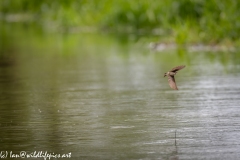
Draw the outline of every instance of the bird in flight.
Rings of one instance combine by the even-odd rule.
[[[175,90],[178,90],[175,80],[174,76],[176,75],[177,71],[178,71],[184,68],[186,66],[184,65],[180,65],[182,66],[178,66],[171,69],[171,70],[164,74],[164,78],[166,75],[168,78],[168,82],[170,87]]]

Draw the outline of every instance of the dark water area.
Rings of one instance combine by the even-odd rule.
[[[187,159],[238,159],[240,155],[240,52],[228,53],[224,52],[214,53],[208,52],[190,53],[183,50],[168,52],[153,52],[149,50],[144,42],[119,42],[116,37],[98,34],[60,34],[52,33],[46,34],[36,31],[14,28],[2,27],[2,34],[0,68],[0,144],[1,157],[8,152],[6,159],[11,159],[10,152],[17,154],[24,150],[28,154],[41,151],[61,155],[71,153],[71,158],[62,159]],[[175,91],[170,88],[164,73],[174,67],[183,64],[187,66],[175,76],[179,90]]]

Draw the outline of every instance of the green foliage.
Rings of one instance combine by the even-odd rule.
[[[220,1],[214,0],[160,0],[133,0],[129,1],[119,0],[50,0],[0,0],[0,14],[2,18],[11,14],[27,14],[35,16],[35,21],[47,29],[52,28],[60,29],[83,28],[93,28],[104,31],[116,33],[122,33],[127,34],[131,33],[144,34],[156,34],[155,31],[163,30],[161,36],[173,37],[177,43],[181,44],[198,41],[209,43],[218,43],[224,41],[230,41],[239,43],[240,31],[240,0],[224,0]],[[169,29],[171,34],[168,33]]]

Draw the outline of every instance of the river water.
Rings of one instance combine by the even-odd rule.
[[[12,33],[8,33],[11,38],[5,37],[4,45],[1,50],[2,54],[0,62],[0,143],[1,157],[10,159],[10,151],[17,156],[22,150],[29,154],[42,151],[52,154],[71,154],[71,158],[64,159],[161,159],[213,159],[220,160],[230,159],[234,160],[240,158],[240,57],[239,52],[206,53],[202,52],[190,53],[186,51],[152,52],[146,46],[145,42],[123,42],[114,37],[109,37],[105,35],[80,34],[60,35],[56,34],[44,35],[27,31]],[[178,65],[187,65],[176,76],[178,91],[172,90],[163,76],[165,72]]]

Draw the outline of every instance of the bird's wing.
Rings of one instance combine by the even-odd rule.
[[[168,75],[168,82],[170,87],[175,90],[178,90],[175,80],[174,76],[172,76]]]
[[[184,68],[186,66],[184,65],[180,65],[182,66],[178,66],[171,69],[170,72],[175,72],[180,70]]]

